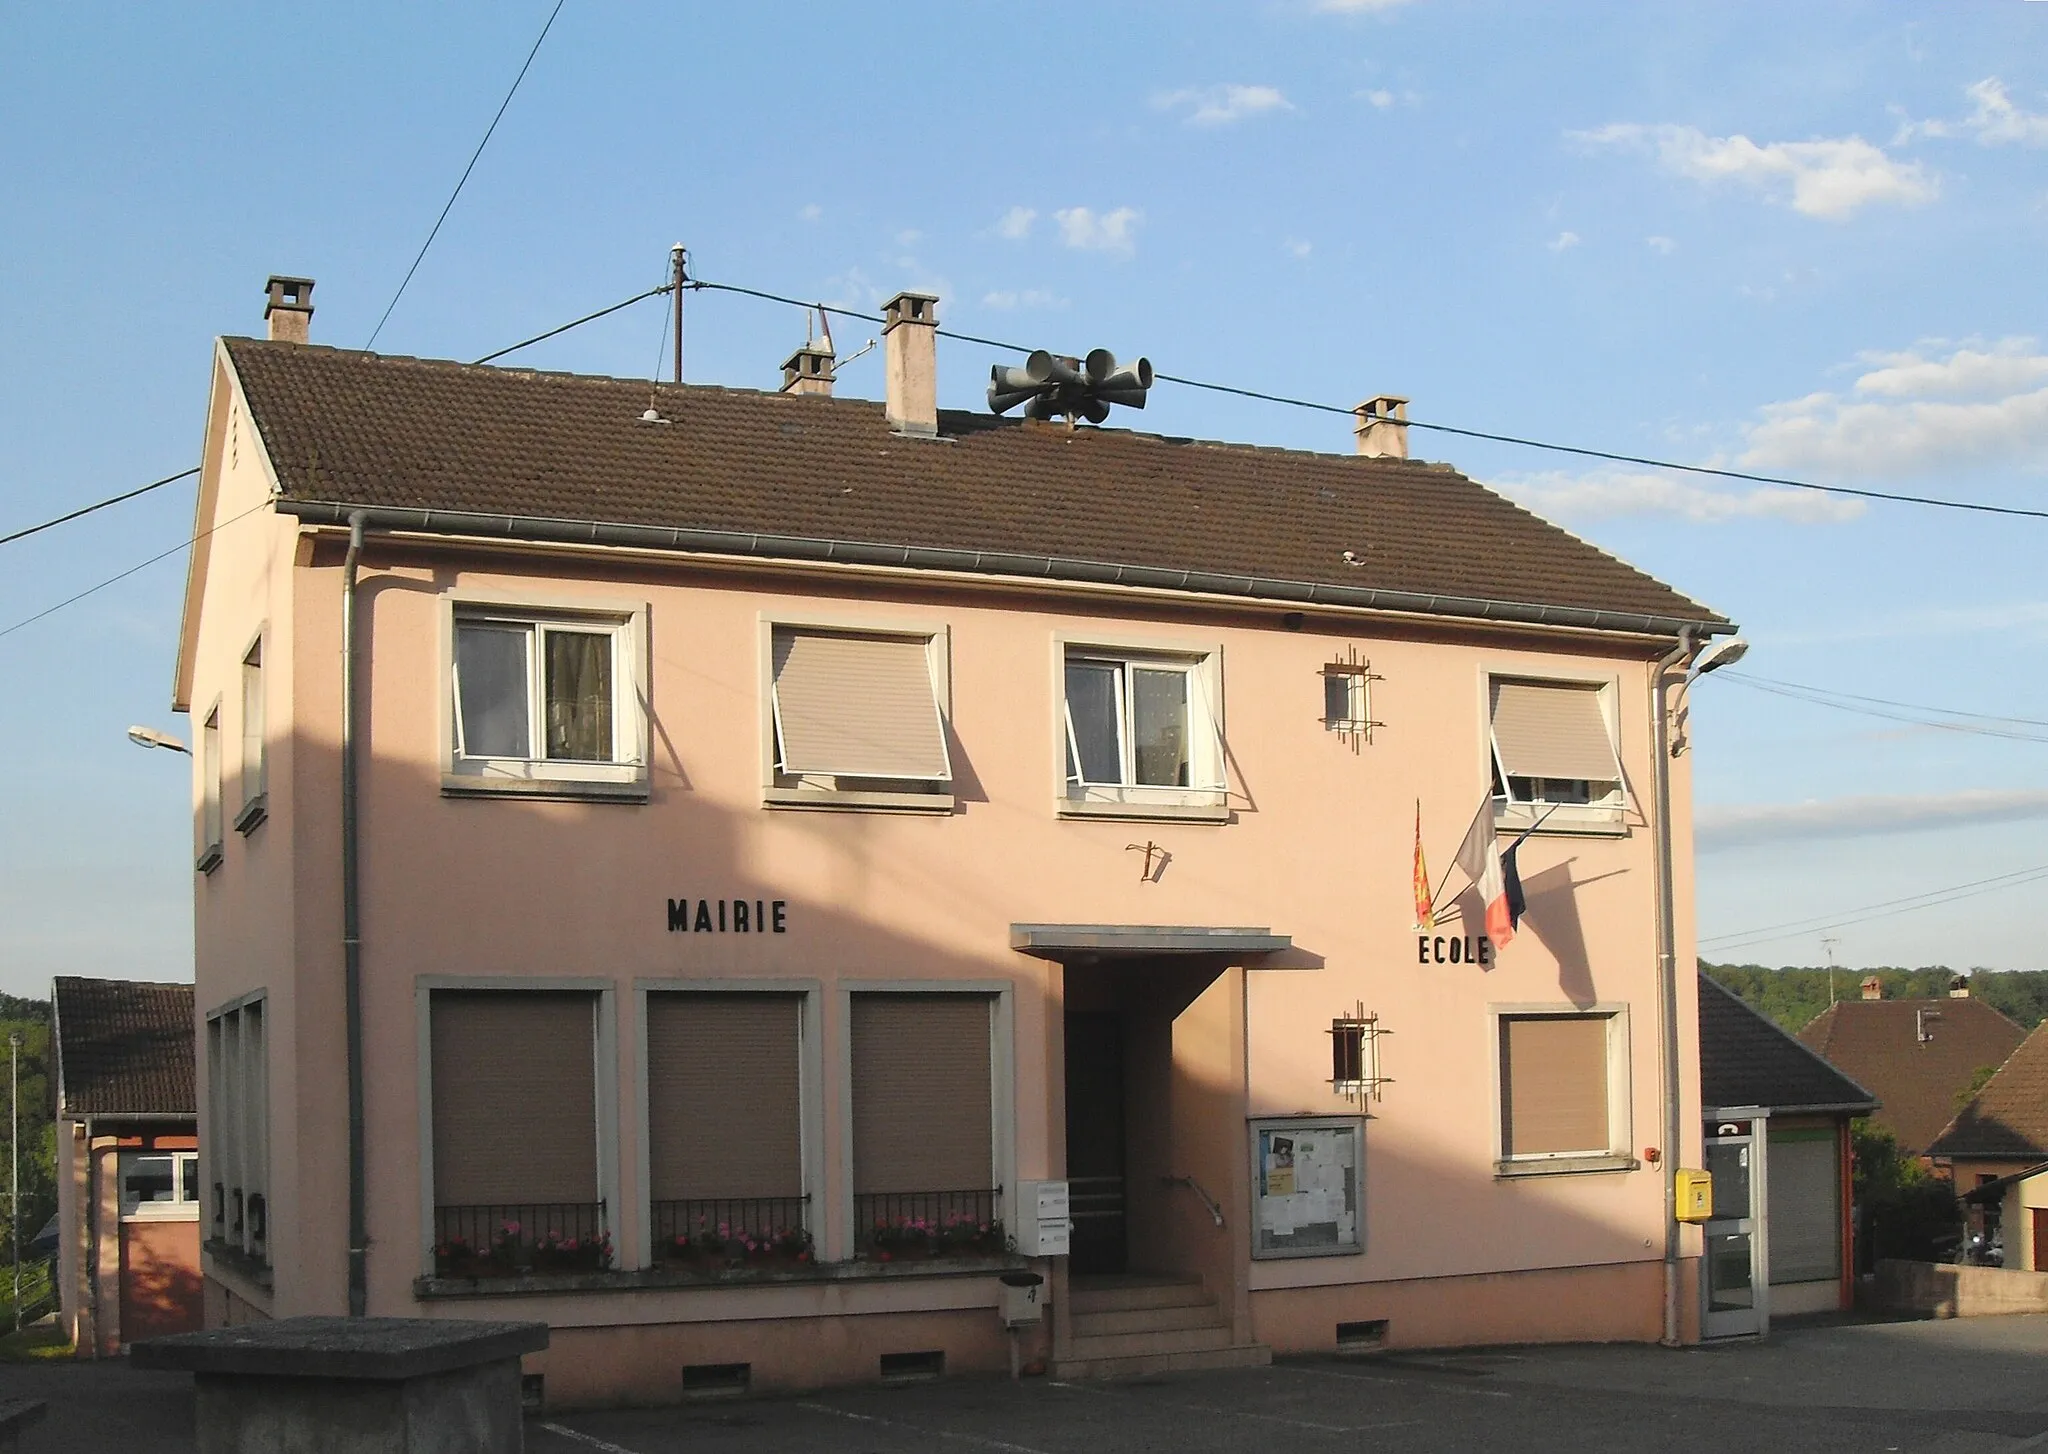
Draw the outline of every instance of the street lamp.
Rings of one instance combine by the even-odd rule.
[[[1677,983],[1673,846],[1671,828],[1670,760],[1681,749],[1670,741],[1671,692],[1667,673],[1684,663],[1680,691],[1702,675],[1742,659],[1749,647],[1741,637],[1728,637],[1699,649],[1695,627],[1686,627],[1676,647],[1653,667],[1653,699],[1655,750],[1653,769],[1656,821],[1661,1052],[1664,1072],[1664,1163],[1665,1219],[1663,1343],[1676,1347],[1679,1333],[1678,1283],[1680,1230],[1677,1214],[1675,1174],[1682,1136]]]
[[[143,725],[131,725],[127,730],[127,737],[137,745],[147,748],[161,748],[190,755],[190,747],[174,736]]]

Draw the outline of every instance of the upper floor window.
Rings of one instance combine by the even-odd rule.
[[[1618,826],[1624,801],[1623,785],[1610,714],[1609,689],[1599,684],[1495,678],[1491,682],[1491,726],[1495,794],[1505,819],[1549,820],[1551,827]]]
[[[236,819],[236,827],[245,833],[254,828],[265,816],[267,800],[267,763],[263,661],[263,644],[260,638],[250,648],[241,665],[241,714],[242,736],[241,769],[241,806]]]
[[[606,785],[624,785],[636,795],[644,794],[642,712],[637,685],[639,652],[632,619],[616,615],[544,614],[463,605],[455,608],[452,651],[452,760],[448,791],[528,790],[562,793],[604,792]]]
[[[201,811],[200,816],[200,849],[196,866],[203,872],[209,872],[221,862],[223,841],[222,818],[222,751],[220,733],[220,707],[217,701],[205,717],[200,734]]]
[[[1072,645],[1065,648],[1063,718],[1067,809],[1080,805],[1119,805],[1126,810],[1197,809],[1213,814],[1222,811],[1224,782],[1214,656],[1139,655]]]
[[[775,623],[769,630],[768,696],[771,763],[767,800],[774,804],[952,808],[952,768],[945,721],[946,673],[944,632],[894,633]]]
[[[122,1217],[158,1217],[174,1219],[197,1219],[200,1196],[196,1151],[138,1152],[119,1153],[120,1205]]]

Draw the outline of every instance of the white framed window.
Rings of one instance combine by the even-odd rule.
[[[241,758],[240,771],[241,805],[235,821],[237,830],[246,834],[262,821],[267,812],[267,751],[263,662],[263,641],[259,635],[243,659],[240,671],[241,699]]]
[[[452,601],[448,623],[449,757],[443,787],[449,793],[527,792],[547,796],[646,796],[646,693],[644,687],[644,614],[638,611],[549,610]]]
[[[1063,647],[1060,726],[1064,761],[1063,813],[1111,812],[1126,815],[1221,817],[1226,810],[1220,702],[1220,652],[1178,654],[1069,643]]]
[[[1627,1008],[1597,1005],[1589,1009],[1545,1006],[1496,1006],[1492,1017],[1496,1063],[1498,1174],[1505,1175],[1632,1169]]]
[[[120,1215],[130,1219],[198,1220],[200,1195],[197,1151],[123,1151],[118,1159]]]
[[[220,730],[220,704],[217,700],[204,718],[200,734],[199,770],[201,778],[200,843],[196,866],[202,872],[210,873],[223,858],[222,749]]]
[[[1497,817],[1504,826],[1522,827],[1542,823],[1547,831],[1620,831],[1626,799],[1617,746],[1613,683],[1534,679],[1493,676],[1488,680],[1491,759]]]
[[[871,629],[863,624],[765,621],[767,778],[765,797],[770,806],[831,806],[951,810],[953,773],[947,727],[947,637],[943,628]]]
[[[1323,691],[1323,725],[1327,731],[1343,733],[1364,731],[1369,722],[1369,677],[1367,671],[1326,667],[1322,675]]]

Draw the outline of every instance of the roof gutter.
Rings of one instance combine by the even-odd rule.
[[[766,534],[387,506],[371,507],[280,498],[277,511],[315,525],[346,525],[359,518],[374,529],[470,538],[620,547],[750,557],[776,561],[837,563],[970,573],[1003,578],[1175,590],[1300,606],[1330,606],[1666,637],[1689,632],[1701,638],[1733,631],[1732,624],[1714,617],[1702,619],[1277,579],[1004,552],[990,552]]]

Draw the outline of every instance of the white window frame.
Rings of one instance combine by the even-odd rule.
[[[817,612],[809,610],[763,611],[756,617],[760,718],[760,776],[763,807],[779,809],[832,809],[951,814],[957,805],[955,780],[882,779],[818,774],[788,774],[780,771],[773,641],[776,628],[923,640],[936,708],[950,759],[952,755],[951,643],[949,625],[933,618],[870,612]]]
[[[240,737],[241,747],[239,777],[241,804],[234,821],[235,829],[246,836],[267,817],[268,754],[267,749],[267,678],[265,672],[265,632],[259,631],[243,654],[239,665],[240,697]]]
[[[194,864],[199,873],[210,874],[222,862],[224,855],[224,818],[220,716],[222,704],[217,696],[200,722],[197,770],[200,778],[200,849]]]
[[[805,1224],[814,1241],[814,1257],[822,1258],[832,1218],[825,1200],[824,1070],[822,1006],[823,985],[817,979],[688,979],[642,978],[634,980],[634,1090],[637,1180],[641,1203],[638,1219],[638,1266],[652,1266],[650,1100],[647,1030],[649,997],[667,994],[759,994],[793,996],[799,998],[799,1080],[800,1158],[805,1206]]]
[[[1088,637],[1060,633],[1054,637],[1052,658],[1053,742],[1056,815],[1063,817],[1105,817],[1228,822],[1228,753],[1225,738],[1222,647],[1221,642],[1127,635]],[[1188,680],[1190,786],[1184,787],[1133,784],[1134,760],[1129,731],[1128,680],[1132,669],[1184,671]],[[1118,726],[1121,770],[1125,780],[1115,785],[1075,781],[1068,773],[1070,751],[1078,768],[1066,695],[1066,671],[1069,660],[1119,665]]]
[[[116,1173],[119,1186],[120,1216],[123,1221],[198,1221],[206,1190],[199,1180],[198,1152],[194,1150],[163,1150],[130,1149],[117,1152]],[[174,1191],[184,1185],[188,1173],[197,1196],[189,1201],[175,1197],[169,1202],[132,1201],[128,1198],[126,1169],[130,1159],[137,1157],[165,1157],[171,1160]]]
[[[1015,992],[1013,980],[935,981],[845,978],[837,986],[832,1047],[837,1064],[834,1085],[838,1126],[842,1127],[838,1159],[839,1197],[822,1242],[821,1260],[843,1261],[855,1256],[855,1176],[853,1134],[852,998],[857,994],[966,994],[990,1003],[990,1044],[992,1173],[1006,1235],[1014,1235],[1017,1225]]]
[[[1501,790],[1493,799],[1497,828],[1519,832],[1533,829],[1544,834],[1611,836],[1625,834],[1632,800],[1622,758],[1618,705],[1620,685],[1618,676],[1568,675],[1503,667],[1483,668],[1480,680],[1480,706],[1488,779],[1498,778]],[[1614,789],[1600,800],[1582,804],[1517,799],[1503,765],[1493,729],[1493,686],[1505,682],[1594,691],[1615,763]]]
[[[646,1241],[644,1209],[636,1213],[621,1198],[617,986],[613,980],[595,977],[422,975],[415,978],[416,1080],[419,1156],[419,1256],[422,1277],[435,1275],[436,1192],[434,1187],[432,997],[435,991],[568,992],[592,995],[596,1003],[593,1049],[597,1191],[602,1206],[601,1224],[614,1246],[613,1270],[628,1270],[646,1265],[644,1257],[634,1256]]]
[[[444,796],[512,796],[643,801],[649,796],[650,712],[648,610],[646,603],[462,590],[441,597],[440,733]],[[613,653],[613,761],[597,762],[549,759],[540,754],[522,757],[468,756],[462,742],[456,634],[461,623],[488,622],[533,632],[528,650],[529,752],[544,752],[545,715],[542,638],[547,629],[610,634]]]
[[[1621,1002],[1599,1002],[1586,1006],[1550,1002],[1489,1005],[1486,1027],[1489,1037],[1487,1051],[1492,1087],[1491,1109],[1496,1177],[1636,1170],[1640,1164],[1633,1153],[1634,1139],[1632,1116],[1633,1086],[1628,1004]],[[1605,1017],[1606,1021],[1606,1073],[1608,1125],[1608,1147],[1603,1151],[1508,1154],[1503,1085],[1501,1081],[1501,1049],[1508,1019]]]

